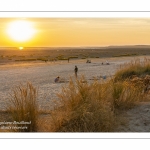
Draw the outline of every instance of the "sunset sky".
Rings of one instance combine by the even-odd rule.
[[[78,46],[96,46],[119,45],[150,45],[150,18],[92,18],[0,18],[0,36],[1,34],[0,43],[1,47],[7,46],[11,46],[36,47],[45,47],[51,46],[49,47],[57,46],[55,47]],[[26,24],[21,25],[17,23],[15,22],[22,21],[32,24],[30,29],[26,28]],[[12,22],[16,24],[17,28],[13,27]],[[22,38],[24,40],[18,40]]]

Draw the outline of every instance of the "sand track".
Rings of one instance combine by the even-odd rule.
[[[150,132],[150,102],[141,102],[139,103],[133,108],[129,110],[124,113],[124,117],[126,118],[127,122],[124,124],[119,126],[117,130],[117,132]]]

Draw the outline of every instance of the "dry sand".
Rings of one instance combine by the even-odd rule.
[[[122,116],[126,121],[125,123],[119,126],[116,130],[116,132],[150,132],[150,102],[141,102],[139,103],[133,108],[125,112]]]
[[[78,76],[84,75],[88,81],[92,81],[93,77],[107,76],[105,77],[113,76],[118,69],[119,69],[121,65],[132,60],[140,58],[141,60],[145,58],[141,56],[139,57],[128,57],[108,58],[107,60],[111,65],[103,65],[100,63],[106,62],[106,58],[101,60],[100,58],[96,59],[95,58],[91,59],[91,63],[86,63],[86,59],[76,60],[72,60],[68,63],[67,61],[62,61],[42,63],[28,63],[5,65],[0,65],[0,84],[1,82],[0,91],[0,110],[4,110],[7,102],[9,98],[9,93],[11,93],[11,89],[15,86],[21,83],[26,83],[26,81],[32,82],[34,86],[38,87],[39,95],[38,102],[40,106],[40,109],[47,110],[52,108],[53,104],[52,100],[58,100],[56,94],[56,93],[61,92],[61,88],[67,84],[70,78],[70,77],[74,78],[74,68],[76,64],[79,69]],[[141,103],[141,104],[126,112],[125,116],[128,120],[127,124],[121,125],[117,130],[117,132],[146,132],[150,131],[150,102]],[[54,83],[54,79],[59,76],[66,82],[62,83]]]
[[[78,73],[78,77],[84,75],[87,80],[92,81],[93,77],[108,76],[112,76],[120,66],[120,64],[130,60],[125,59],[113,58],[109,58],[110,65],[103,65],[100,63],[107,61],[104,59],[91,59],[92,63],[86,63],[86,59],[80,60],[72,60],[68,63],[67,61],[59,61],[51,63],[52,62],[42,63],[23,63],[11,65],[1,65],[0,68],[0,84],[1,82],[0,91],[0,110],[4,109],[4,106],[8,100],[9,96],[8,93],[10,93],[12,88],[17,85],[21,83],[26,83],[26,81],[28,81],[32,82],[34,86],[38,87],[39,91],[39,97],[38,101],[41,109],[50,109],[52,105],[51,101],[55,99],[57,99],[56,93],[60,92],[62,87],[63,86],[67,84],[70,78],[70,77],[74,78],[74,69],[75,65],[77,65],[79,70]],[[64,83],[54,83],[54,79],[59,75],[61,79],[65,81]]]

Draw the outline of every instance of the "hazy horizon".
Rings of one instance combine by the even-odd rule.
[[[142,45],[138,44],[140,45],[136,44],[138,45],[113,45],[99,46],[27,46],[22,48],[98,48],[113,47],[126,47],[141,46],[145,46],[143,47],[148,46],[150,46],[150,44],[148,45],[149,44]],[[0,46],[0,48],[18,48],[20,47],[14,46]]]

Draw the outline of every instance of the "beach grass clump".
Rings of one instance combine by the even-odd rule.
[[[144,76],[148,74],[150,74],[150,62],[149,60],[145,58],[143,62],[140,62],[140,60],[136,60],[124,65],[125,66],[122,66],[120,70],[117,72],[116,72],[115,76],[115,80],[124,80],[128,78],[132,78],[130,77],[137,75],[135,76],[141,77],[139,76]]]
[[[58,106],[53,110],[51,114],[52,116],[52,120],[50,125],[51,131],[56,132],[105,132],[112,131],[115,125],[115,117],[113,112],[111,108],[111,101],[110,103],[111,97],[109,85],[110,84],[106,84],[102,85],[98,81],[94,81],[92,84],[88,84],[86,80],[83,78],[80,79],[75,81],[71,80],[68,86],[63,88],[61,93],[57,95],[60,98],[59,105],[55,105]]]
[[[71,80],[68,86],[63,88],[61,93],[58,96],[60,100],[54,109],[51,114],[51,121],[49,130],[52,132],[110,132],[114,130],[118,123],[116,122],[118,113],[120,111],[132,108],[135,104],[143,99],[143,85],[140,81],[138,84],[130,81],[131,80],[121,80],[116,82],[114,79],[109,80],[104,82],[96,80],[92,83],[88,83],[84,77],[79,80],[75,81]]]
[[[7,107],[7,111],[10,112],[11,115],[13,120],[17,122],[17,126],[21,128],[16,128],[18,129],[14,131],[21,132],[36,132],[37,130],[37,120],[38,114],[37,97],[37,90],[31,83],[27,83],[27,85],[20,85],[14,88],[10,96],[9,102]],[[21,122],[26,122],[25,124]],[[23,127],[27,126],[26,127],[26,128]],[[20,123],[22,124],[19,124]]]
[[[119,81],[115,82],[114,80],[109,82],[111,83],[110,84],[112,88],[111,93],[112,93],[112,97],[113,101],[112,100],[112,104],[114,112],[115,110],[126,109],[132,108],[135,104],[137,102],[141,101],[143,98],[143,83],[140,82],[138,83],[131,82],[130,80]]]

